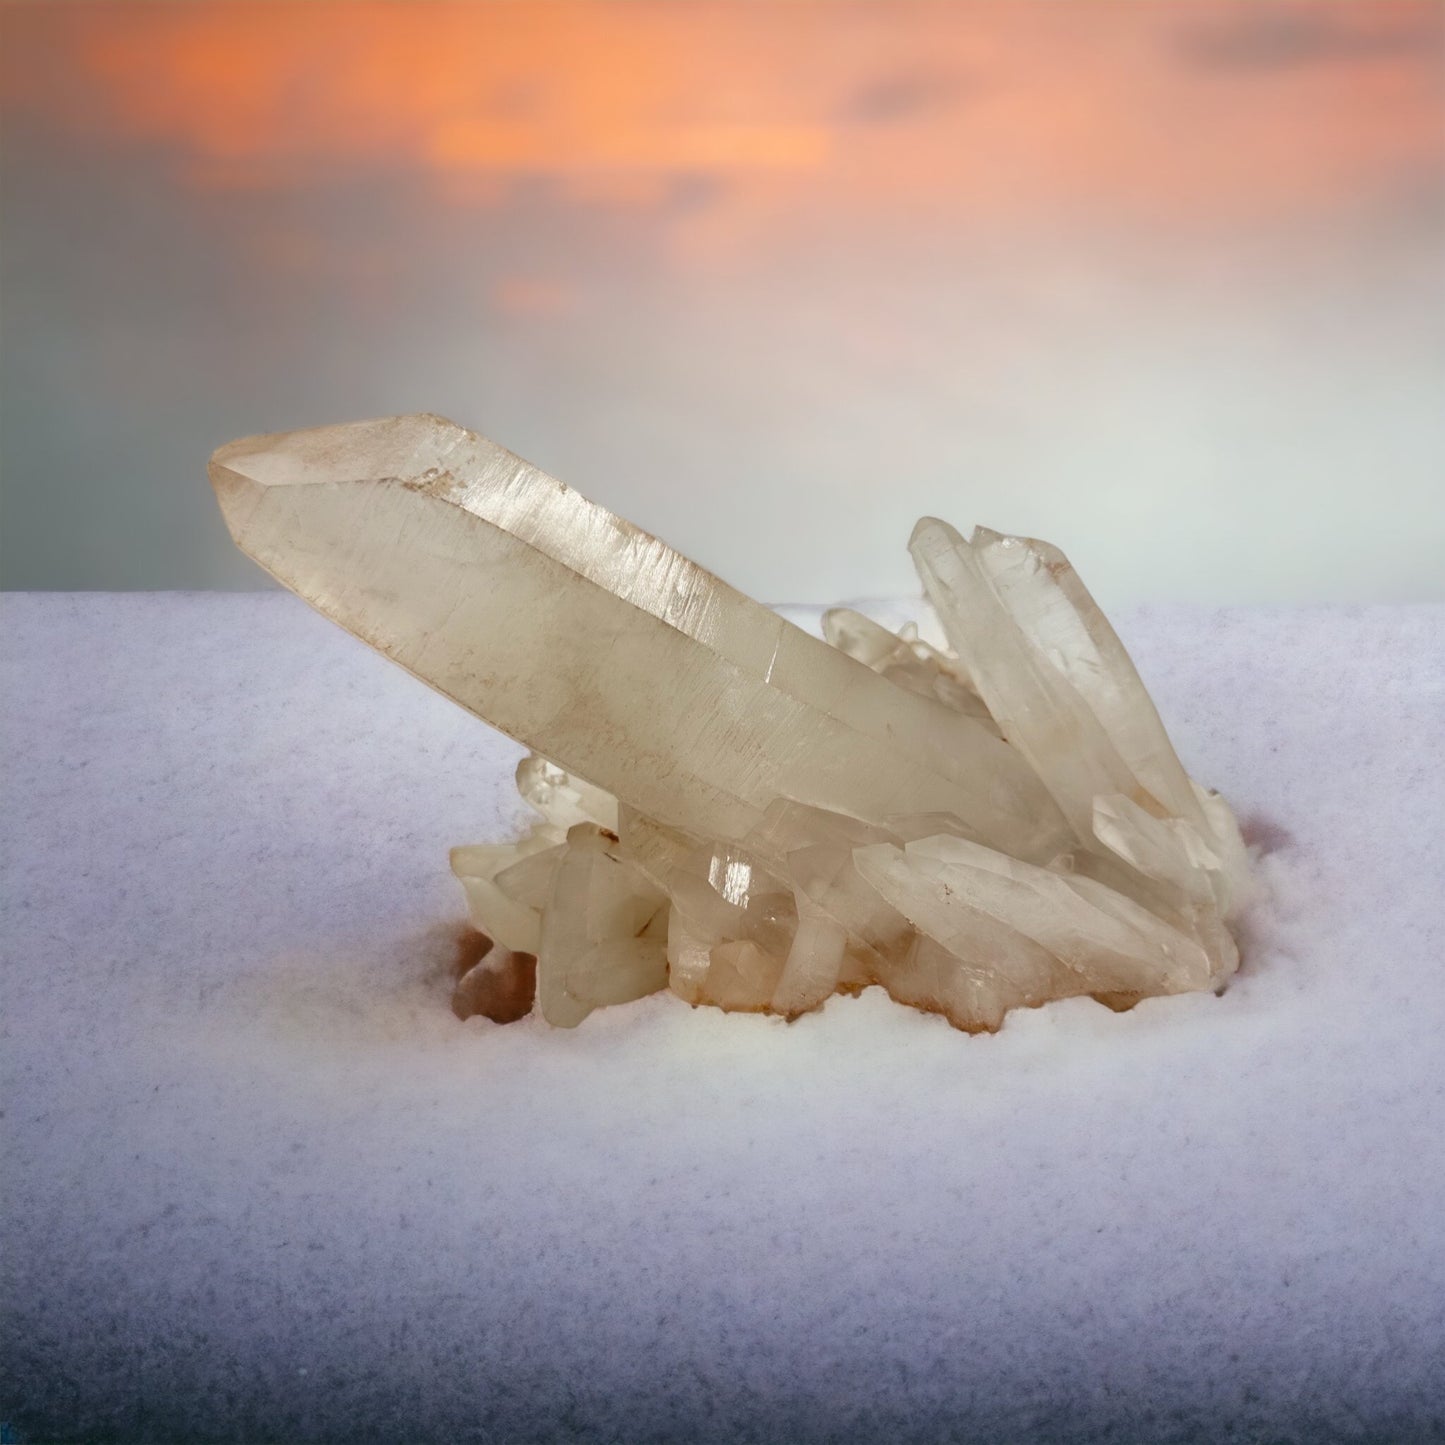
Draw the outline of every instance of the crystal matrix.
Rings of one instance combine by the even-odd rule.
[[[286,586],[417,676],[530,747],[517,783],[539,820],[520,842],[455,848],[452,859],[476,926],[498,946],[459,987],[458,1011],[507,992],[506,1017],[518,1013],[516,981],[534,975],[537,1006],[550,1023],[576,1025],[593,1009],[668,988],[692,1003],[793,1015],[873,983],[966,1029],[996,1028],[1009,1008],[1083,993],[1120,1007],[1148,995],[1219,986],[1239,961],[1228,924],[1248,890],[1246,854],[1229,807],[1187,778],[1124,648],[1062,554],[1048,544],[977,529],[970,540],[932,518],[917,524],[910,549],[950,646],[944,651],[840,608],[825,616],[822,642],[493,443],[437,417],[420,415],[245,439],[216,452],[210,474],[236,543]]]

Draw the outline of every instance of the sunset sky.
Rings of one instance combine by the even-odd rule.
[[[200,482],[211,446],[240,433],[424,407],[476,426],[751,588],[777,599],[895,591],[910,586],[904,540],[917,512],[1053,536],[1120,597],[1282,599],[1430,595],[1441,536],[1442,239],[1445,235],[1445,8],[1428,0],[1201,3],[539,3],[8,5],[3,23],[3,586],[257,585],[221,530]]]

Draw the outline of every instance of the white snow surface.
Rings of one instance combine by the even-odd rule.
[[[575,1031],[454,1019],[447,1004],[462,897],[446,866],[449,845],[509,837],[524,814],[510,779],[518,748],[283,594],[47,595],[4,599],[3,1400],[15,1441],[1401,1441],[1445,1439],[1445,609],[1127,610],[1117,620],[1192,774],[1227,794],[1259,845],[1270,896],[1249,918],[1244,969],[1224,994],[1152,1000],[1121,1016],[1083,999],[1011,1015],[999,1035],[971,1037],[869,991],[793,1023],[690,1008],[668,995],[598,1012]]]

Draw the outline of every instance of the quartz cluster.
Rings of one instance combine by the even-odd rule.
[[[1248,856],[1229,806],[1187,777],[1126,651],[1065,557],[1048,543],[976,529],[968,540],[941,520],[920,520],[909,547],[949,647],[942,649],[844,608],[825,614],[821,641],[485,438],[435,416],[417,415],[243,439],[215,452],[210,474],[237,545],[305,600],[431,685],[529,747],[516,781],[538,820],[520,841],[457,847],[451,857],[476,927],[495,943],[458,985],[458,1010],[515,1019],[531,997],[547,1022],[573,1027],[594,1009],[667,989],[691,1003],[795,1016],[870,985],[967,1030],[997,1029],[1009,1009],[1080,994],[1123,1008],[1143,997],[1219,987],[1239,963],[1229,925],[1249,893]]]

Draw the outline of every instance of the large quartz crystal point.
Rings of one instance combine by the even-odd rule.
[[[739,839],[779,795],[871,820],[902,809],[945,808],[1019,857],[1047,858],[1066,834],[1063,819],[1024,759],[974,718],[904,690],[724,584],[678,553],[484,438],[437,417],[419,415],[251,438],[222,447],[211,460],[211,476],[233,536],[242,549],[303,598],[439,690],[563,767],[664,824]]]

